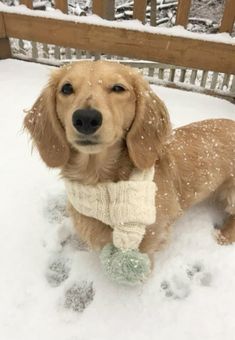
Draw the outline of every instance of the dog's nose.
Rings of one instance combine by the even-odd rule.
[[[85,109],[79,109],[74,112],[72,117],[72,121],[73,125],[76,129],[79,132],[87,135],[95,133],[101,125],[102,123],[102,116],[101,114],[98,110],[89,108]]]

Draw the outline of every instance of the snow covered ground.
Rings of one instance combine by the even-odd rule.
[[[46,80],[49,72],[48,67],[14,60],[0,61],[0,187],[1,191],[0,206],[0,267],[1,271],[0,288],[0,340],[115,340],[119,339],[152,340],[199,340],[234,340],[235,328],[234,316],[235,300],[235,245],[221,247],[217,245],[213,237],[213,225],[221,219],[221,214],[212,206],[205,203],[191,209],[175,226],[171,242],[167,248],[156,256],[156,267],[149,281],[143,287],[131,288],[118,286],[107,280],[102,273],[97,255],[89,252],[74,234],[69,218],[65,216],[65,200],[62,183],[58,178],[58,172],[49,170],[44,166],[36,153],[31,154],[29,140],[22,130],[23,110],[30,107]],[[235,108],[231,103],[204,95],[159,87],[154,87],[159,95],[166,103],[171,114],[173,125],[178,126],[193,121],[208,118],[225,117],[235,119]]]

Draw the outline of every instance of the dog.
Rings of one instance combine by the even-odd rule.
[[[219,243],[224,244],[235,242],[235,121],[224,119],[205,120],[172,130],[167,108],[136,69],[113,62],[103,61],[80,61],[54,70],[48,83],[35,103],[24,119],[24,126],[28,131],[43,160],[49,168],[59,168],[63,178],[84,184],[94,185],[108,181],[115,182],[128,180],[133,169],[145,169],[155,166],[155,181],[157,186],[156,199],[156,222],[146,228],[145,234],[140,246],[140,251],[146,253],[152,260],[154,252],[159,251],[169,238],[172,225],[188,208],[208,198],[212,198],[220,202],[227,214],[227,218],[217,236]],[[112,229],[100,221],[80,214],[69,204],[69,210],[79,237],[95,250],[100,250],[108,243],[112,242]]]

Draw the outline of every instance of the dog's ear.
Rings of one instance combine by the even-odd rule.
[[[131,127],[127,135],[127,144],[129,155],[135,166],[140,169],[145,169],[153,166],[156,161],[161,158],[163,151],[164,144],[171,132],[171,126],[168,112],[164,104],[151,89],[148,83],[138,74],[134,74],[134,85],[136,97],[136,108],[135,117]]]
[[[27,114],[24,120],[24,126],[30,133],[34,144],[37,148],[44,162],[50,167],[61,167],[66,164],[69,158],[69,147],[65,136],[65,132],[58,118],[56,111],[56,87],[55,80],[56,76],[52,76],[48,84],[34,104],[31,110],[27,111]]]

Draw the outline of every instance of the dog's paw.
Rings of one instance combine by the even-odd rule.
[[[63,257],[59,256],[50,261],[46,272],[46,278],[49,284],[54,287],[58,287],[60,285],[66,280],[68,279],[70,272],[71,268],[71,264],[69,260]]]
[[[75,283],[69,288],[65,291],[64,302],[64,307],[73,311],[78,312],[82,312],[92,301],[94,299],[95,291],[93,287],[93,282],[82,281],[81,282],[77,282]]]
[[[221,231],[221,230],[218,229],[214,232],[216,240],[219,245],[227,245],[231,244],[231,241],[227,238],[225,237]]]
[[[161,282],[161,289],[165,296],[169,298],[178,299],[183,299],[187,297],[191,292],[194,286],[197,285],[206,287],[210,286],[212,280],[212,276],[209,272],[204,269],[203,265],[199,263],[195,263],[195,264],[187,266],[185,270],[180,275],[176,274],[169,279]]]

